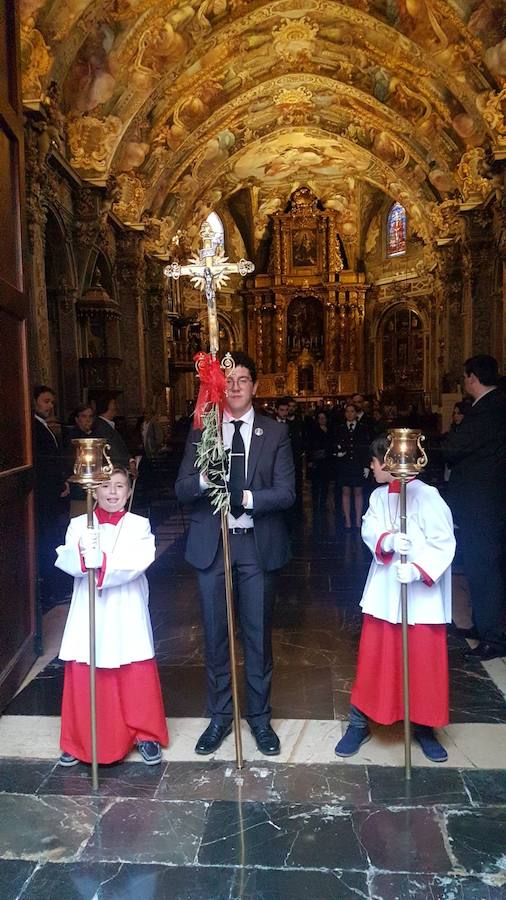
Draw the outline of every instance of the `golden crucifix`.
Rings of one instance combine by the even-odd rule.
[[[242,258],[238,263],[229,263],[223,252],[215,252],[213,245],[213,231],[207,222],[201,227],[202,246],[197,255],[191,258],[186,266],[174,262],[164,268],[164,275],[177,279],[182,275],[188,275],[194,286],[205,293],[207,303],[211,364],[220,367],[216,359],[219,348],[219,332],[216,299],[216,291],[226,283],[233,272],[244,276],[254,271],[254,264]],[[228,632],[233,708],[234,732],[237,768],[243,768],[240,709],[238,690],[232,574],[228,524],[228,515],[230,500],[226,481],[223,477],[224,490],[214,491],[216,511],[220,511],[223,549]],[[226,458],[223,442],[219,404],[213,402],[212,407],[202,419],[204,424],[199,445],[203,448],[206,429],[206,446],[212,443],[211,453],[216,452],[222,461]],[[200,452],[198,448],[196,464],[202,474],[206,475],[209,454]],[[231,356],[227,353],[221,365],[225,373],[230,372],[234,365]],[[197,363],[197,373],[204,360],[200,359]]]

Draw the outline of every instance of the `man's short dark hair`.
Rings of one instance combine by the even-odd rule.
[[[386,434],[380,434],[371,443],[369,447],[369,451],[371,458],[376,458],[381,463],[383,463],[389,444],[388,439]]]
[[[40,395],[44,393],[50,393],[55,398],[55,392],[50,386],[39,384],[34,386],[33,393],[33,400],[37,400]]]
[[[290,402],[290,398],[286,396],[285,397],[277,398],[275,401],[275,407],[277,410],[280,406],[284,405],[288,406]]]
[[[100,416],[108,410],[111,400],[115,398],[114,394],[110,392],[103,392],[96,397],[96,415]]]
[[[498,364],[496,359],[490,355],[480,354],[467,359],[464,364],[464,370],[467,376],[474,374],[483,386],[495,386],[498,382]]]
[[[241,351],[233,351],[231,354],[236,366],[241,366],[249,370],[251,378],[254,384],[257,380],[257,374],[256,365],[252,358],[248,356],[248,355]]]

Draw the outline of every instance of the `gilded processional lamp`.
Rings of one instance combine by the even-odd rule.
[[[406,534],[407,519],[406,500],[406,487],[407,481],[417,475],[424,469],[428,461],[421,442],[425,439],[420,430],[405,428],[394,428],[389,432],[387,437],[389,444],[384,461],[384,468],[400,480],[400,533]],[[408,584],[401,583],[401,590],[402,650],[403,652],[403,694],[404,716],[405,772],[406,781],[411,779],[411,738],[409,692],[408,618]],[[400,559],[401,563],[407,562],[406,554],[401,554]]]
[[[87,513],[87,529],[93,529],[93,506],[94,502],[93,491],[96,486],[110,479],[113,468],[112,462],[108,454],[110,447],[106,440],[101,438],[81,438],[72,440],[75,451],[74,473],[68,480],[81,486],[86,491]],[[90,719],[91,741],[92,771],[92,790],[98,790],[97,728],[96,723],[96,658],[95,635],[95,569],[88,569],[89,625],[90,689]],[[104,456],[106,461],[104,466]]]
[[[165,276],[178,280],[181,275],[188,275],[194,286],[205,293],[208,315],[210,352],[208,357],[202,353],[196,356],[197,374],[201,374],[201,387],[205,372],[215,367],[220,368],[217,358],[219,347],[219,328],[216,301],[216,291],[226,283],[233,272],[244,276],[254,271],[254,264],[248,260],[242,259],[237,263],[230,263],[222,252],[215,250],[213,243],[214,232],[206,221],[201,229],[202,246],[196,255],[190,259],[187,265],[172,262],[163,269]],[[230,503],[230,496],[228,490],[221,491],[222,499],[215,509],[220,512],[224,560],[225,586],[233,707],[233,719],[237,769],[243,768],[240,709],[239,702],[236,655],[233,586],[228,525],[228,514]],[[208,401],[206,413],[202,415],[203,430],[197,449],[196,465],[201,474],[207,474],[208,461],[219,459],[221,463],[223,480],[226,485],[224,466],[226,455],[223,444],[220,403]],[[221,363],[222,376],[229,374],[234,365],[231,355],[227,353]],[[221,402],[225,400],[225,378]]]

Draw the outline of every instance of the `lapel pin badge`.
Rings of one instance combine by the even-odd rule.
[[[259,427],[258,427],[254,429],[254,434],[259,437],[263,435],[263,429]]]

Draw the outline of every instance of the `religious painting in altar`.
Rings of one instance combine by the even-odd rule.
[[[323,309],[321,303],[316,297],[306,297],[296,297],[288,306],[287,321],[287,353],[288,359],[297,359],[303,350],[307,350],[316,358],[323,356],[324,344]]]
[[[407,307],[397,307],[385,315],[382,327],[382,344],[383,388],[403,388],[413,391],[423,390],[424,380],[424,333],[422,320],[416,312]]]
[[[317,266],[317,242],[315,229],[302,228],[292,231],[292,268],[311,268]]]

